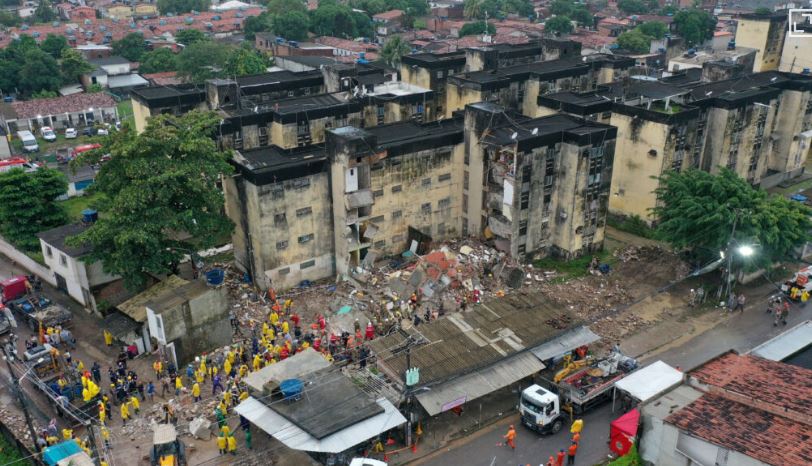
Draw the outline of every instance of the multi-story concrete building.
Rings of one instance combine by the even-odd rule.
[[[787,11],[778,11],[767,15],[754,14],[744,14],[739,16],[737,23],[735,41],[736,46],[753,48],[757,50],[754,64],[753,73],[778,69],[782,56],[788,20]]]

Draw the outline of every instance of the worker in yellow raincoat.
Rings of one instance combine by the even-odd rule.
[[[128,405],[127,403],[122,403],[121,405],[120,412],[123,423],[123,425],[126,425],[126,421],[129,419],[130,415]]]

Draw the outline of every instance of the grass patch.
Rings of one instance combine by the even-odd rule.
[[[535,268],[545,271],[556,271],[557,275],[553,281],[558,282],[589,275],[588,267],[591,262],[593,257],[597,256],[601,263],[612,265],[616,262],[616,258],[608,251],[603,250],[595,254],[586,255],[572,260],[566,260],[550,257],[537,260],[533,263]]]
[[[122,121],[129,120],[133,115],[133,110],[132,103],[131,99],[127,98],[128,99],[123,99],[116,104],[118,115],[119,120]]]
[[[24,457],[13,444],[7,441],[5,437],[0,436],[0,464],[30,465],[34,463],[24,458]]]
[[[58,204],[65,212],[69,219],[69,222],[75,222],[81,220],[81,213],[84,209],[91,208],[96,208],[97,203],[104,195],[100,193],[93,193],[74,197],[64,201],[60,201]]]
[[[44,262],[44,257],[41,251],[34,251],[30,252],[28,251],[24,251],[26,255],[40,264],[44,266],[46,265],[45,260]]]
[[[636,215],[625,217],[610,216],[607,217],[607,223],[618,230],[648,239],[656,239],[656,232],[654,228],[649,227],[643,219]]]

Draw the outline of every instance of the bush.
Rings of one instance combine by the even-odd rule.
[[[636,215],[625,217],[608,216],[607,222],[609,225],[621,231],[645,238],[651,239],[655,239],[655,230],[649,226],[640,216]]]

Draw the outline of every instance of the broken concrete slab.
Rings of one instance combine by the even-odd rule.
[[[205,418],[201,417],[197,417],[189,423],[189,430],[191,434],[197,439],[208,440],[211,435],[211,422]]]

